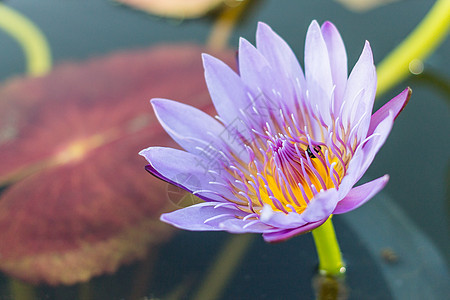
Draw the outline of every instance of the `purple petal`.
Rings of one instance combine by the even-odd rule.
[[[343,179],[340,186],[341,197],[345,197],[347,193],[350,189],[364,174],[372,162],[375,156],[388,137],[393,125],[393,114],[391,110],[389,115],[382,121],[378,125],[374,131],[365,141],[366,142],[360,144],[356,150],[354,155],[350,161],[346,176]]]
[[[294,212],[290,212],[287,214],[277,211],[278,212],[273,211],[269,205],[265,205],[260,216],[261,222],[274,227],[288,229],[305,225],[307,222],[303,219],[302,215]]]
[[[310,25],[307,32],[305,46],[305,73],[308,90],[311,94],[311,100],[318,104],[320,109],[328,113],[329,110],[330,98],[333,86],[332,76],[327,46],[318,23],[314,20]],[[314,94],[317,90],[321,90],[324,92],[324,96]]]
[[[241,79],[231,68],[221,61],[207,54],[202,54],[205,73],[205,78],[211,98],[220,118],[227,124],[233,123],[236,119],[242,117],[238,109],[246,109],[251,104],[250,99],[247,94],[247,89]]]
[[[241,144],[236,142],[236,138],[231,135],[219,122],[204,112],[189,105],[170,100],[162,99],[152,99],[152,104],[159,121],[168,134],[182,147],[191,153],[201,155],[206,153],[211,146],[218,150],[222,150],[230,148],[231,151],[242,156],[245,162],[248,158],[245,149]]]
[[[266,242],[281,242],[290,238],[297,235],[306,233],[307,232],[311,231],[316,228],[323,224],[328,218],[328,217],[321,220],[320,220],[316,222],[306,224],[303,226],[298,228],[290,229],[285,229],[280,231],[272,232],[268,232],[263,234],[263,237]]]
[[[204,112],[189,105],[170,100],[162,99],[152,99],[151,102],[157,117],[159,121],[168,134],[181,146],[188,151],[192,153],[199,153],[197,146],[207,146],[214,138],[218,134],[223,132],[224,128],[220,123]]]
[[[161,215],[161,220],[178,228],[186,230],[197,231],[228,231],[233,233],[254,232],[260,233],[272,230],[271,227],[262,224],[249,224],[253,220],[242,220],[247,214],[231,205],[219,206],[215,203],[211,202],[205,202],[167,213]]]
[[[266,121],[272,116],[278,116],[280,109],[290,110],[289,105],[285,102],[292,94],[292,89],[288,89],[278,75],[276,70],[270,66],[266,58],[252,45],[246,40],[241,38],[239,48],[239,66],[241,77],[245,84],[251,88],[253,98],[252,107],[246,110],[246,114],[252,114],[250,118],[256,121],[252,125],[258,132],[264,126]],[[257,110],[258,114],[253,114],[253,108]]]
[[[397,118],[400,113],[408,103],[411,96],[412,90],[408,87],[399,94],[384,105],[379,109],[372,115],[368,132],[368,135],[372,134],[375,129],[381,121],[385,119],[389,115],[389,111],[392,111],[394,115],[394,119]]]
[[[341,200],[343,199],[362,176],[364,173],[361,172],[361,167],[364,162],[364,154],[362,149],[360,149],[355,152],[348,166],[347,171],[339,186],[339,195],[338,199]]]
[[[388,136],[392,128],[394,121],[394,115],[392,111],[390,111],[388,116],[382,121],[378,125],[375,129],[373,133],[370,137],[372,137],[364,144],[362,148],[364,155],[363,163],[360,170],[362,176],[368,168],[372,162],[375,156],[378,152],[387,139]]]
[[[256,40],[257,48],[266,59],[271,66],[274,72],[278,73],[277,77],[281,78],[286,82],[286,86],[292,86],[299,98],[306,88],[304,75],[299,63],[295,55],[289,45],[266,24],[259,21],[256,36]],[[292,108],[296,107],[294,103],[296,97],[287,97],[286,101],[292,101],[289,105]]]
[[[388,175],[384,176],[354,188],[348,193],[346,197],[339,202],[332,214],[341,214],[355,209],[359,207],[365,203],[369,200],[382,189],[387,183],[389,179]]]
[[[244,82],[250,86],[258,86],[264,78],[261,78],[266,76],[272,72],[272,68],[269,64],[267,60],[253,45],[246,40],[240,37],[239,46],[239,68],[241,77]],[[259,86],[260,90],[264,88],[264,86]]]
[[[339,194],[337,190],[333,188],[319,193],[309,202],[307,207],[302,214],[303,219],[308,223],[316,222],[323,219],[328,217],[332,213],[335,208],[338,201],[338,196]]]
[[[256,40],[257,48],[260,52],[267,60],[272,67],[282,70],[281,75],[290,78],[294,79],[300,76],[303,76],[303,73],[296,57],[289,45],[266,24],[259,21],[256,36]]]
[[[376,84],[377,84],[375,67],[373,63],[373,57],[370,45],[366,40],[364,48],[360,57],[350,74],[344,94],[344,106],[342,116],[343,124],[355,124],[365,115],[359,126],[358,135],[358,140],[366,136],[370,120],[370,118],[376,91]]]
[[[151,147],[141,151],[139,154],[146,158],[150,164],[145,168],[152,174],[166,181],[191,192],[202,190],[203,191],[207,190],[228,197],[230,200],[235,198],[231,192],[221,185],[213,184],[209,182],[220,182],[224,183],[221,178],[208,171],[213,169],[213,165],[210,165],[210,162],[196,155],[177,149],[161,147]],[[218,196],[211,193],[196,194],[203,199],[218,201],[223,201],[223,197]]]
[[[271,207],[267,205],[263,208],[261,215],[261,222],[270,225],[274,227],[287,229],[300,227],[306,224],[318,221],[329,216],[335,208],[338,201],[338,192],[334,189],[329,189],[329,190],[320,192],[310,202],[304,212],[300,214],[293,212],[286,213],[273,211]]]
[[[250,219],[244,220],[235,218],[233,219],[229,219],[225,220],[218,225],[223,230],[232,233],[261,233],[272,232],[278,230],[269,225],[265,224],[258,220],[254,220]]]
[[[322,25],[321,29],[323,37],[327,47],[329,56],[332,76],[332,79],[335,86],[334,95],[335,100],[335,104],[334,111],[338,113],[343,100],[343,97],[347,81],[347,59],[346,50],[342,39],[336,27],[332,23],[327,21]]]
[[[348,79],[347,86],[345,92],[345,99],[348,106],[352,106],[352,101],[358,93],[362,90],[367,90],[365,95],[372,95],[372,97],[367,97],[366,101],[373,101],[375,95],[376,87],[376,76],[375,67],[373,61],[373,56],[372,51],[370,45],[368,41],[366,41],[363,50]]]

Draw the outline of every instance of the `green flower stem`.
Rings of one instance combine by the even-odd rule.
[[[421,61],[431,54],[447,36],[450,24],[450,0],[437,0],[434,5],[425,17],[412,33],[379,64],[377,69],[378,77],[378,84],[377,93],[379,96],[408,76],[410,63],[416,60]]]
[[[237,23],[241,20],[242,14],[244,14],[246,9],[249,5],[251,1],[233,0],[235,1],[229,1],[229,5],[225,5],[220,14],[216,19],[213,26],[210,34],[206,43],[208,48],[212,50],[222,50],[226,48],[229,39],[233,30]]]
[[[29,75],[36,76],[43,75],[49,71],[51,67],[51,56],[49,47],[45,37],[39,29],[28,19],[4,4],[0,2],[0,28],[15,39],[19,43],[23,50],[27,60],[27,71]]]
[[[319,260],[319,272],[326,275],[334,276],[339,275],[345,273],[345,265],[342,259],[340,248],[338,242],[336,238],[335,232],[332,221],[330,216],[327,221],[322,225],[312,231],[313,237],[315,242]]]

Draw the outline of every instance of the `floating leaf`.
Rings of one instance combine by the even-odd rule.
[[[365,12],[383,5],[399,1],[401,0],[334,0],[340,3],[350,10],[357,12]]]
[[[8,187],[0,196],[0,268],[7,273],[32,283],[69,284],[87,280],[94,275],[115,271],[120,265],[144,256],[151,245],[155,245],[169,238],[171,230],[159,221],[160,213],[168,209],[167,184],[146,175],[143,166],[146,162],[136,153],[148,144],[173,145],[168,136],[157,123],[148,101],[153,96],[181,99],[200,108],[211,109],[209,97],[204,82],[199,46],[160,46],[150,50],[124,52],[82,63],[68,63],[58,66],[50,75],[40,78],[18,78],[0,87],[0,184]],[[233,53],[214,53],[231,63],[234,59]]]
[[[167,17],[182,18],[194,18],[199,17],[207,13],[221,4],[225,2],[233,2],[235,1],[215,0],[117,0],[117,1],[142,10],[146,11],[150,13]]]

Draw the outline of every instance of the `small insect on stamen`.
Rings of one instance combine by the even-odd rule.
[[[313,153],[309,147],[308,145],[307,150],[308,156],[311,158],[316,158],[315,154]],[[313,146],[315,147],[313,148],[316,153],[320,153],[318,152],[322,149],[321,148],[318,144],[317,146]]]

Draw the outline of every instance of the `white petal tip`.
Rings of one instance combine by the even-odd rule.
[[[274,212],[270,206],[265,204],[261,212],[260,219],[263,222],[269,220],[272,216]]]

